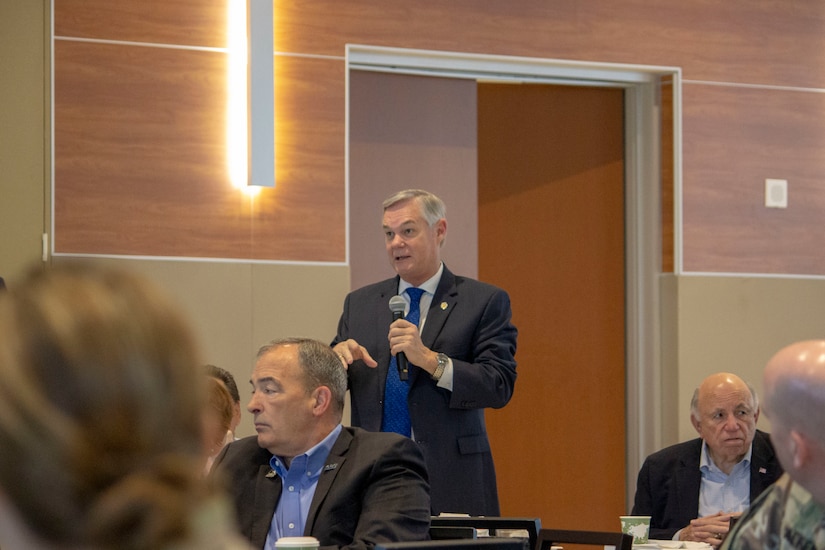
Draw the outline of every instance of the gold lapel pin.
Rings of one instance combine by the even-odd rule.
[[[445,302],[441,302],[440,306],[441,310],[446,310],[448,306],[449,305]]]

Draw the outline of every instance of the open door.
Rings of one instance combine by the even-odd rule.
[[[621,88],[495,84],[479,84],[478,100],[479,212],[479,278],[509,290],[519,334],[517,356],[519,374],[513,399],[504,409],[487,412],[487,422],[494,451],[502,510],[508,515],[542,517],[545,527],[617,531],[619,515],[625,514],[625,368],[624,93]]]
[[[665,183],[679,189],[680,74],[678,68],[632,66],[349,45],[347,50],[349,98],[349,259],[354,287],[390,275],[373,225],[381,200],[402,187],[424,187],[446,198],[450,227],[443,257],[454,271],[496,284],[510,291],[519,334],[519,379],[514,399],[506,408],[488,413],[504,514],[542,515],[545,522],[571,517],[607,529],[617,528],[618,516],[630,508],[636,475],[645,456],[661,447],[662,434],[675,415],[663,414],[662,388],[669,384],[661,365],[659,305],[662,258],[661,89],[665,80],[670,86],[673,179]],[[575,492],[584,494],[588,507],[566,506],[568,516],[559,515],[556,508],[540,508],[547,499],[569,504],[568,495],[557,492],[559,479],[576,480]],[[422,121],[435,121],[442,128],[465,130],[460,136],[438,132],[423,140]],[[603,427],[612,437],[581,438],[583,425]],[[536,126],[525,145],[517,120]],[[364,140],[364,124],[381,129]],[[582,450],[593,459],[577,470]],[[592,388],[593,379],[602,379],[609,391]],[[517,154],[508,158],[505,149],[519,143]],[[572,415],[588,419],[584,424],[569,424]],[[595,467],[604,475],[588,485]],[[468,106],[479,109],[475,120],[466,114]],[[370,86],[362,86],[364,73],[372,73]],[[616,491],[605,497],[602,481]],[[570,355],[582,355],[583,363],[568,360]],[[365,249],[376,260],[363,261]],[[564,108],[540,113],[550,105]],[[403,111],[406,116],[380,116]],[[564,295],[548,298],[554,289]],[[583,143],[578,153],[568,148]],[[540,177],[534,169],[549,171]]]

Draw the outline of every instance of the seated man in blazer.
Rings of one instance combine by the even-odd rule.
[[[728,531],[731,517],[738,517],[757,497],[783,473],[768,435],[755,429],[759,414],[758,398],[754,390],[738,376],[728,373],[718,373],[707,377],[695,391],[691,403],[691,421],[701,438],[668,447],[648,457],[640,470],[632,515],[651,515],[650,538],[683,540],[705,542],[717,548]]]
[[[227,483],[235,505],[241,531],[256,548],[272,549],[277,539],[283,537],[312,536],[318,539],[322,548],[368,548],[379,542],[426,540],[429,536],[430,506],[428,475],[421,451],[412,440],[393,433],[376,433],[341,426],[347,379],[339,357],[326,344],[308,339],[286,339],[272,342],[260,349],[252,375],[252,396],[247,408],[253,416],[257,435],[229,443],[216,459],[211,472]]]

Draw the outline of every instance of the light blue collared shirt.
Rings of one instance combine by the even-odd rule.
[[[742,460],[736,464],[729,475],[721,471],[714,463],[708,452],[707,445],[703,440],[700,461],[701,483],[699,497],[698,517],[704,517],[720,512],[744,512],[750,505],[750,468],[752,452],[752,444]]]
[[[270,467],[282,479],[282,488],[281,495],[271,522],[264,548],[270,550],[275,548],[275,542],[282,537],[290,537],[303,536],[310,506],[321,474],[332,447],[342,430],[342,425],[338,424],[323,440],[303,454],[293,458],[288,469],[281,458],[274,456],[270,459]]]

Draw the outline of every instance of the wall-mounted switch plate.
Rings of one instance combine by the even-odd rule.
[[[788,195],[787,180],[781,179],[765,179],[765,206],[771,208],[787,208],[788,200]]]

